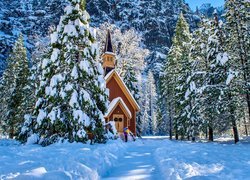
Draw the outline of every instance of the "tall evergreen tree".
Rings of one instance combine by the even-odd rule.
[[[236,73],[230,68],[232,64],[226,51],[225,34],[222,21],[219,21],[217,13],[215,10],[213,20],[204,20],[201,22],[201,26],[194,34],[191,51],[191,58],[194,62],[192,67],[193,71],[192,76],[188,79],[194,79],[191,81],[197,92],[193,94],[197,105],[199,107],[194,115],[204,120],[199,123],[205,130],[208,126],[209,134],[209,140],[213,141],[213,136],[215,129],[218,133],[228,127],[232,123],[236,143],[238,140],[238,133],[236,123],[236,118],[237,114],[235,110],[237,104],[233,95],[235,87],[229,86],[231,80],[234,79]]]
[[[189,71],[189,53],[191,37],[191,33],[189,31],[189,26],[181,12],[176,26],[175,35],[173,39],[173,43],[171,48],[169,52],[167,61],[165,65],[164,74],[164,79],[163,81],[164,85],[165,93],[164,93],[167,98],[168,112],[169,110],[170,118],[171,124],[174,124],[174,129],[176,136],[177,140],[180,132],[184,137],[185,131],[185,126],[184,128],[185,119],[182,118],[183,110],[185,106],[182,102],[184,97],[185,97],[186,87],[183,86],[188,75]],[[172,131],[172,128],[169,129]]]
[[[150,71],[149,70],[147,81],[147,83],[149,91],[149,114],[150,120],[149,118],[150,125],[149,134],[154,135],[156,134],[158,130],[157,131],[158,125],[158,121],[156,117],[157,115],[157,99],[156,92],[155,81],[153,73]]]
[[[232,123],[236,142],[239,140],[235,117],[235,113],[232,100],[231,89],[229,89],[226,83],[228,76],[230,72],[229,65],[229,57],[226,51],[225,46],[225,34],[223,28],[223,22],[218,20],[217,12],[215,10],[214,15],[214,19],[210,23],[209,35],[207,49],[207,55],[208,67],[206,87],[204,90],[206,95],[205,101],[210,104],[206,104],[206,109],[208,121],[208,126],[214,129],[219,126],[222,126],[224,122],[220,120],[223,120],[226,116]],[[213,140],[212,132],[210,132],[210,140]],[[221,117],[224,116],[224,118]]]
[[[200,103],[199,99],[200,97],[198,89],[196,84],[200,84],[200,78],[199,80],[200,75],[196,71],[197,61],[192,61],[194,62],[190,62],[190,71],[185,83],[184,82],[186,89],[185,96],[182,103],[185,107],[183,112],[181,116],[182,116],[182,118],[186,120],[185,123],[185,128],[186,126],[185,132],[189,140],[190,136],[191,137],[193,142],[194,140],[195,142],[195,137],[197,136],[199,131],[203,124],[200,114],[199,109],[200,111]]]
[[[2,103],[0,113],[1,124],[2,128],[7,135],[11,138],[18,135],[21,129],[22,124],[24,120],[24,114],[25,114],[28,97],[27,93],[29,72],[27,54],[25,46],[24,48],[23,37],[21,33],[14,46],[12,51],[8,59],[8,66],[3,75],[0,89],[1,88],[0,96]]]
[[[148,131],[150,127],[149,124],[150,117],[149,113],[150,109],[150,97],[148,85],[147,77],[145,74],[142,78],[142,87],[141,96],[140,100],[141,108],[139,116],[141,121],[139,127],[142,135],[148,135],[149,133]]]
[[[105,82],[103,76],[103,69],[96,59],[97,45],[95,42],[95,30],[89,27],[89,22],[90,18],[85,9],[85,0],[69,0],[69,4],[65,9],[65,14],[62,16],[56,32],[51,35],[51,43],[52,49],[48,55],[48,57],[43,59],[40,67],[42,72],[39,78],[39,87],[37,93],[37,100],[34,112],[35,119],[29,125],[33,132],[26,132],[38,135],[39,143],[45,146],[63,139],[73,142],[86,142],[88,133],[94,134],[94,142],[105,142],[103,125],[104,121],[103,115],[107,108],[107,94]]]
[[[147,76],[145,75],[142,83],[141,98],[140,97],[141,110],[139,115],[141,122],[140,131],[141,129],[142,134],[147,135],[153,135],[157,133],[158,123],[156,116],[157,116],[157,105],[156,107],[157,100],[155,82],[154,77],[152,72],[150,71],[149,71]]]
[[[192,124],[188,124],[192,126],[190,126],[190,130],[194,133],[196,133],[193,131],[197,130],[205,132],[207,137],[207,125],[204,121],[205,117],[204,119],[205,110],[203,102],[204,96],[203,91],[205,80],[207,76],[208,63],[207,62],[207,49],[206,47],[208,38],[209,20],[205,19],[201,19],[203,20],[200,23],[199,28],[193,33],[193,37],[191,42],[190,57],[190,58],[192,62],[191,67],[191,74],[189,78],[188,76],[187,83],[191,86],[188,90],[189,92],[187,97],[192,99],[193,103],[193,108],[190,108],[191,111],[189,111],[191,116],[194,115],[194,120],[197,120],[198,124],[195,128]]]
[[[160,135],[164,135],[168,134],[171,140],[172,138],[172,122],[170,119],[171,115],[170,117],[168,106],[167,104],[166,106],[166,100],[168,97],[167,98],[165,92],[165,87],[163,82],[165,82],[165,78],[164,80],[165,75],[163,71],[158,77],[159,82],[160,82],[157,89],[158,94],[157,101],[157,113],[158,129],[158,133],[156,133]]]
[[[249,10],[250,6],[250,2],[246,0],[236,1],[238,0],[225,0],[225,8],[226,14],[225,12],[226,22],[226,29],[228,33],[227,44],[227,50],[230,57],[234,63],[231,65],[235,66],[233,68],[239,72],[238,78],[239,76],[240,80],[239,80],[241,87],[241,94],[245,94],[248,110],[248,117],[250,120],[250,85],[249,87],[250,79],[250,69],[249,65],[250,57],[250,32],[249,28],[250,18],[250,14]]]

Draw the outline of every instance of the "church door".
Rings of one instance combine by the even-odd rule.
[[[122,133],[124,128],[124,116],[122,115],[114,115],[114,119],[116,128],[119,133]]]

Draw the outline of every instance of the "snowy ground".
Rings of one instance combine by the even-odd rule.
[[[88,179],[99,179],[99,176],[105,173],[107,169],[110,169],[115,166],[117,162],[117,158],[123,155],[125,151],[125,144],[121,141],[111,141],[105,145],[88,145],[80,143],[68,144],[70,143],[52,145],[48,147],[42,147],[38,145],[19,145],[15,142],[4,140],[0,140],[0,179],[10,179],[14,178],[21,179],[54,179],[52,180],[61,179],[79,179],[83,178]]]
[[[111,141],[105,145],[88,145],[73,143],[75,144],[58,144],[43,148],[37,145],[20,145],[14,141],[0,140],[0,179],[7,179],[11,178],[22,179],[92,179],[90,180],[100,179],[188,179],[250,179],[250,143],[246,140],[242,143],[235,145],[231,142],[223,143],[221,141],[216,143],[198,143],[170,141],[164,138],[154,137],[148,138],[134,142],[124,143],[120,141]]]

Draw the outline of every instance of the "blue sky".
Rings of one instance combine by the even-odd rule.
[[[214,6],[216,7],[220,6],[224,4],[224,0],[185,0],[185,2],[189,4],[192,9],[195,10],[197,5],[199,7],[204,3],[210,3]]]

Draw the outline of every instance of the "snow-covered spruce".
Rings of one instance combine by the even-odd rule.
[[[8,66],[3,75],[0,86],[0,97],[1,101],[0,108],[0,129],[2,129],[3,133],[7,135],[11,138],[17,137],[21,129],[22,124],[24,120],[24,114],[26,113],[28,105],[27,106],[29,94],[29,84],[28,80],[29,74],[28,62],[26,50],[24,46],[23,37],[21,33],[18,39],[15,44],[11,53],[8,59]]]
[[[208,130],[209,140],[213,141],[213,136],[214,132],[221,132],[227,130],[232,124],[236,143],[238,140],[238,136],[236,124],[236,119],[240,119],[237,106],[240,96],[236,95],[235,86],[232,82],[233,82],[238,72],[233,71],[231,61],[226,51],[225,40],[225,30],[222,21],[219,21],[216,11],[213,20],[203,19],[199,29],[194,32],[193,37],[190,57],[192,61],[191,73],[186,82],[190,87],[186,93],[186,99],[193,98],[192,104],[194,108],[190,109],[190,113],[196,121],[199,131],[204,131],[204,134]]]
[[[140,125],[138,128],[140,131],[141,135],[154,135],[159,132],[158,119],[157,121],[156,114],[156,98],[157,98],[156,94],[156,90],[154,77],[152,72],[150,70],[148,74],[148,75],[142,77],[142,87],[140,96],[141,96],[139,103],[141,104],[141,110],[139,113],[140,118],[138,118],[141,122],[140,121]]]
[[[231,77],[234,76],[235,78],[235,72],[237,73],[238,89],[241,92],[240,95],[242,97],[244,97],[245,101],[247,104],[248,123],[250,120],[250,88],[249,84],[250,80],[250,70],[249,66],[250,54],[250,34],[249,18],[250,14],[249,10],[250,2],[249,0],[239,1],[229,0],[225,0],[225,15],[226,19],[225,28],[227,32],[228,36],[226,39],[226,44],[229,57],[230,56],[232,64],[231,68],[232,68],[227,80],[228,83],[231,82]],[[242,96],[242,92],[247,95]],[[234,73],[231,72],[234,71]]]
[[[189,87],[186,83],[186,80],[190,73],[190,69],[189,52],[190,48],[191,34],[189,30],[189,26],[182,13],[181,12],[176,26],[175,35],[173,39],[173,44],[169,52],[167,61],[164,67],[164,77],[163,81],[164,95],[169,97],[166,101],[168,109],[168,113],[170,116],[170,133],[168,134],[172,135],[172,131],[174,128],[177,140],[179,135],[183,138],[188,135],[188,131],[187,124],[189,124],[190,118],[187,112],[191,107],[189,106],[191,99],[186,99],[186,92]]]
[[[61,17],[60,22],[55,32],[51,34],[51,43],[52,49],[48,57],[44,59],[40,67],[42,72],[39,78],[39,88],[37,92],[37,100],[34,113],[35,118],[29,126],[32,132],[26,132],[38,134],[39,138],[38,143],[45,146],[60,140],[67,140],[70,142],[86,142],[87,138],[87,133],[94,133],[94,142],[105,142],[104,130],[103,127],[104,119],[103,115],[107,108],[107,94],[105,82],[103,78],[103,72],[100,64],[96,59],[97,46],[95,42],[95,38],[96,34],[95,30],[89,27],[89,15],[85,9],[85,1],[81,0],[69,0],[69,4],[65,9],[65,14]]]

